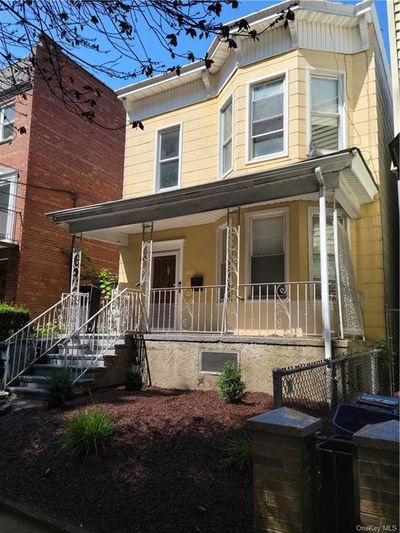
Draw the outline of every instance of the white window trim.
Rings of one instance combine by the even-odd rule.
[[[14,115],[15,113],[15,102],[10,102],[7,104],[5,104],[0,107],[0,143],[7,142],[8,142],[13,139],[13,135],[11,133],[11,137],[3,138],[4,118],[4,110],[9,107],[14,107]],[[15,123],[15,115],[12,123],[13,127]]]
[[[347,128],[347,106],[346,89],[347,83],[345,70],[319,69],[308,67],[306,73],[306,104],[307,108],[306,133],[306,143],[307,141],[306,152],[308,153],[311,141],[312,121],[311,113],[312,109],[311,100],[311,77],[325,77],[338,79],[339,95],[339,109],[340,121],[338,150],[346,149],[348,140],[347,137],[348,133]],[[332,153],[335,151],[327,150],[321,150],[322,155]]]
[[[282,208],[259,211],[248,213],[245,216],[246,234],[245,249],[245,276],[246,284],[251,284],[251,266],[252,248],[253,244],[252,239],[252,221],[255,219],[265,218],[279,216],[283,216],[284,220],[284,251],[285,261],[284,270],[285,278],[283,282],[290,282],[289,257],[289,208],[287,207]]]
[[[308,224],[308,252],[309,274],[309,280],[312,281],[314,280],[313,275],[313,257],[312,234],[312,222],[314,216],[319,216],[319,207],[308,207],[307,226]],[[349,218],[344,210],[337,208],[338,217],[339,216],[343,218],[346,232],[350,243],[349,222]],[[326,215],[332,217],[334,212],[333,208],[326,208]]]
[[[155,138],[154,179],[154,183],[153,188],[155,193],[165,192],[181,188],[182,160],[182,150],[183,128],[183,122],[179,122],[161,128],[157,128],[155,132],[156,138]],[[177,129],[179,127],[179,147],[178,156],[179,160],[178,169],[178,182],[176,186],[165,188],[160,188],[160,177],[159,173],[160,167],[160,158],[159,160],[161,145],[161,134],[165,133],[171,130]]]
[[[289,80],[289,68],[275,73],[273,75],[252,80],[247,83],[246,98],[246,146],[246,157],[245,164],[248,165],[258,163],[264,161],[286,157],[288,156],[288,136],[289,114],[288,96]],[[255,85],[260,85],[264,83],[268,83],[279,79],[283,79],[283,91],[284,99],[283,103],[284,121],[283,125],[284,129],[283,136],[283,151],[264,156],[252,157],[252,142],[251,135],[252,107],[251,103],[252,89]]]
[[[233,171],[234,165],[234,140],[235,108],[235,104],[234,93],[232,93],[225,101],[223,105],[220,107],[219,114],[219,122],[218,137],[219,141],[218,146],[219,153],[218,158],[218,179],[223,179],[227,176]],[[224,146],[222,138],[223,130],[223,113],[231,103],[232,111],[232,126],[231,143],[232,147],[231,152],[231,167],[224,174],[223,169],[223,146]]]
[[[15,221],[16,196],[17,190],[18,175],[17,171],[6,172],[2,173],[0,168],[0,182],[10,182],[10,190],[8,207],[9,215],[7,219],[7,224],[6,235],[10,236],[12,237]],[[6,237],[3,241],[8,242],[12,242],[12,240]]]

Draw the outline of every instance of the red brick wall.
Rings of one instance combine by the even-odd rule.
[[[72,62],[66,61],[63,67],[64,79],[74,78],[71,88],[83,91],[82,86],[89,85],[101,88],[102,94],[95,108],[96,118],[110,128],[119,128],[112,131],[90,123],[65,107],[62,101],[54,95],[42,78],[37,75],[33,81],[32,118],[29,130],[29,149],[26,202],[23,219],[23,231],[20,247],[18,282],[16,301],[27,305],[35,316],[58,300],[61,292],[69,290],[69,266],[63,250],[71,249],[71,237],[66,230],[55,225],[45,216],[47,212],[120,198],[122,193],[124,144],[125,132],[123,126],[125,122],[125,111],[113,92]],[[93,269],[106,267],[118,272],[118,246],[84,240],[82,247],[90,255]],[[39,62],[46,53],[39,47],[37,56]],[[16,139],[12,144],[22,143],[27,141]]]

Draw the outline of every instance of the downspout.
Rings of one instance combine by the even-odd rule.
[[[330,321],[329,298],[328,260],[326,234],[326,192],[324,179],[320,167],[316,167],[314,171],[319,185],[319,215],[320,237],[320,263],[321,285],[321,303],[322,317],[323,333],[325,349],[325,359],[332,359],[332,351],[331,334]]]

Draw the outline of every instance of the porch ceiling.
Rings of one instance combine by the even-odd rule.
[[[371,202],[378,189],[367,166],[358,149],[353,148],[263,172],[248,174],[169,192],[108,202],[55,212],[46,214],[57,224],[68,227],[70,233],[81,233],[88,237],[123,244],[127,244],[129,234],[138,233],[143,222],[154,222],[156,230],[193,225],[212,223],[218,220],[224,213],[229,208],[304,196],[319,192],[319,185],[314,171],[318,166],[323,174],[327,191],[335,191],[337,198],[349,215],[354,218],[359,216],[361,204]]]

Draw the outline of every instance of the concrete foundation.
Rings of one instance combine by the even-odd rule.
[[[271,338],[227,336],[165,335],[147,334],[145,338],[152,385],[164,388],[213,390],[219,375],[200,371],[200,354],[202,350],[235,352],[239,353],[239,361],[242,372],[242,376],[248,391],[273,394],[272,375],[272,370],[277,367],[286,367],[324,359],[324,347],[322,339]],[[335,341],[334,346],[334,354],[338,355],[347,349],[347,341]]]

